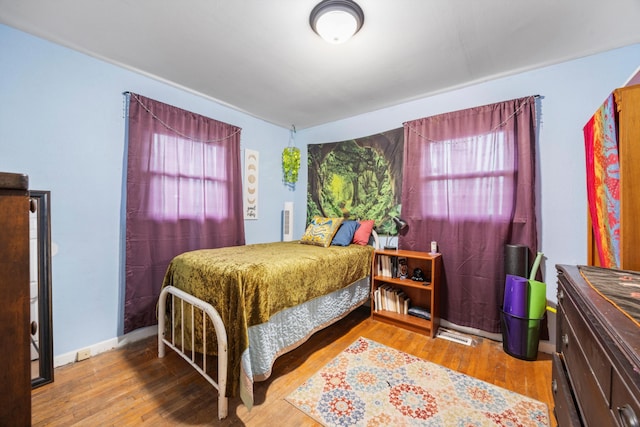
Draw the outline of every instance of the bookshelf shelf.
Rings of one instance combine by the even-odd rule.
[[[371,317],[375,320],[384,322],[420,333],[434,338],[439,325],[439,288],[441,264],[441,255],[417,251],[397,250],[376,250],[372,262]],[[430,314],[430,320],[407,313],[408,307],[419,307],[424,309]],[[415,269],[422,269],[424,281],[412,281]],[[402,273],[406,274],[406,278],[401,278]],[[402,264],[407,265],[403,272]]]

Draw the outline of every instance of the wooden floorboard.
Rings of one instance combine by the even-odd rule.
[[[361,308],[335,324],[315,334],[299,348],[280,357],[275,363],[272,376],[266,381],[255,384],[255,407],[249,412],[237,397],[229,400],[229,415],[223,422],[217,419],[217,391],[174,352],[169,349],[164,359],[157,358],[157,343],[154,337],[82,361],[55,369],[53,382],[32,391],[32,425],[37,426],[120,426],[145,424],[156,426],[189,426],[210,425],[233,426],[318,426],[316,422],[288,403],[285,397],[359,337],[364,337],[546,403],[549,407],[552,426],[556,426],[553,414],[553,399],[551,389],[551,355],[540,353],[537,361],[523,361],[505,354],[500,343],[475,336],[471,347],[441,339],[433,339],[389,325],[371,320],[367,309]]]

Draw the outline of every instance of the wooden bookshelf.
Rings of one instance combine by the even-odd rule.
[[[434,339],[439,325],[439,291],[441,272],[441,255],[424,252],[401,250],[376,250],[372,261],[371,318],[429,336]],[[406,313],[407,304],[410,307],[420,307],[426,309],[430,315],[430,320]],[[416,281],[412,279],[416,268],[422,269],[424,281]],[[406,277],[402,279],[400,264],[401,260],[406,260]],[[405,298],[409,300],[408,304],[404,303]]]

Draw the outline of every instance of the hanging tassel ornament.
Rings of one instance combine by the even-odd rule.
[[[289,145],[283,150],[282,157],[282,165],[284,176],[284,182],[291,187],[295,187],[295,183],[297,182],[300,165],[300,152],[299,148],[295,147],[295,139],[294,139],[296,130],[293,124],[290,133]]]

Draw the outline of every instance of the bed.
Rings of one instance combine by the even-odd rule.
[[[173,349],[187,361],[218,390],[218,416],[221,420],[227,416],[229,397],[239,396],[250,410],[253,404],[253,382],[269,378],[273,364],[277,357],[301,345],[315,332],[341,319],[369,299],[371,262],[374,247],[378,247],[378,238],[374,230],[369,245],[354,244],[324,247],[302,244],[298,241],[267,243],[188,252],[175,257],[168,267],[159,301],[158,332],[158,357],[164,357],[166,347]]]

